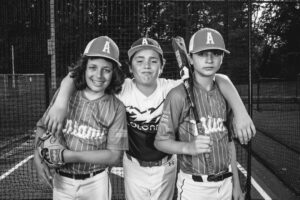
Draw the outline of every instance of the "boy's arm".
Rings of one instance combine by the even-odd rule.
[[[211,152],[210,143],[210,136],[199,135],[194,137],[196,138],[191,142],[187,142],[175,141],[174,139],[170,139],[162,140],[155,139],[154,146],[159,150],[166,153],[171,154],[180,154],[193,155],[197,155],[203,153]]]
[[[46,116],[45,121],[45,126],[46,124],[48,130],[57,136],[62,130],[63,127],[63,123],[66,117],[69,99],[76,89],[73,80],[70,76],[70,73],[62,80],[61,85],[58,94],[55,101]]]
[[[75,151],[71,151],[66,149],[63,153],[64,161],[66,163],[82,162],[85,163],[104,164],[112,165],[118,163],[120,159],[122,151],[123,150],[109,150],[109,149],[90,151],[80,151],[82,152]]]
[[[220,74],[216,74],[216,81],[223,95],[229,104],[233,111],[234,115],[234,126],[236,130],[237,137],[238,137],[241,144],[247,144],[250,139],[255,136],[256,132],[256,130],[252,120],[248,114],[248,113],[236,89],[230,79],[225,75]]]
[[[236,158],[236,151],[234,141],[233,141],[229,143],[229,146],[231,154],[231,166],[233,175],[232,180],[233,178],[233,189],[232,194],[233,200],[243,200],[245,199],[245,195],[242,191],[240,184],[238,172]]]

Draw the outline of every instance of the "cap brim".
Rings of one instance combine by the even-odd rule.
[[[163,53],[161,49],[152,45],[139,45],[134,47],[130,49],[129,48],[128,55],[129,59],[137,52],[141,50],[148,49],[154,50],[155,51],[161,55],[163,56]]]
[[[117,64],[120,68],[122,65],[120,62],[115,59],[112,58],[106,55],[100,54],[84,54],[85,56],[92,57],[101,57],[106,58],[116,63],[117,63]]]
[[[201,51],[210,50],[221,50],[228,54],[230,54],[230,51],[227,50],[223,48],[210,47],[206,47],[204,48],[200,48],[195,50],[189,53],[196,53]]]

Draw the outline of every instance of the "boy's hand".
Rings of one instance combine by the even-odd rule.
[[[192,142],[188,143],[187,152],[187,154],[192,155],[197,155],[203,153],[211,152],[211,143],[210,138],[209,136],[199,135],[197,136],[195,136],[194,140]]]
[[[246,144],[249,142],[251,138],[255,136],[256,132],[256,130],[252,120],[248,114],[247,115],[236,117],[234,117],[234,124],[233,122],[234,131],[239,140],[241,144]]]
[[[62,107],[58,106],[55,104],[53,104],[53,105],[49,110],[45,118],[45,125],[47,126],[47,130],[49,131],[57,137],[62,130],[65,118],[66,118],[67,112],[67,107]]]
[[[46,164],[42,162],[42,160],[39,155],[37,151],[38,150],[35,150],[34,155],[34,164],[37,170],[37,173],[40,181],[47,184],[53,189],[52,180],[52,175],[49,168]]]

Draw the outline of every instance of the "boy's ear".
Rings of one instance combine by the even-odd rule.
[[[133,71],[132,73],[132,68],[131,64],[128,64],[129,71],[132,75]]]
[[[162,74],[166,63],[166,59],[163,58],[162,62],[163,62],[160,68],[159,72],[159,76]]]
[[[224,52],[221,57],[221,60],[220,65],[222,65],[224,56]]]
[[[192,54],[188,54],[188,58],[191,65],[193,65],[193,63]]]

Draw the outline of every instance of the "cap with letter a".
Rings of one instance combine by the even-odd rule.
[[[230,53],[227,49],[226,51],[224,40],[221,34],[217,31],[213,29],[209,28],[204,28],[199,30],[191,37],[189,45],[189,53],[195,53],[206,50],[221,50],[228,54]]]
[[[101,36],[96,38],[95,38],[88,43],[85,49],[83,54],[84,56],[95,57],[103,57],[113,61],[113,62],[117,63],[118,66],[121,66],[121,63],[119,61],[119,49],[115,42],[110,38],[107,36]]]
[[[128,55],[129,59],[138,51],[139,51],[143,49],[151,49],[157,52],[158,53],[162,56],[163,56],[163,52],[159,44],[156,40],[150,38],[144,37],[143,37],[134,42],[131,47],[128,51]]]

